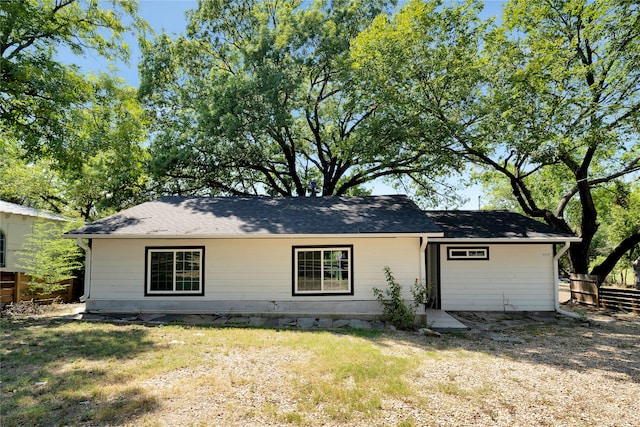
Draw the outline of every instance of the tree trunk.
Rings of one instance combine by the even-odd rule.
[[[569,251],[569,255],[571,266],[571,272],[579,274],[588,274],[589,268],[588,256],[589,250],[590,245],[582,242],[571,243]]]
[[[590,274],[599,276],[598,286],[600,286],[604,280],[610,273],[617,263],[625,253],[631,250],[640,243],[640,227],[636,232],[625,239],[612,251],[602,263],[593,268]]]
[[[581,231],[580,236],[582,240],[579,244],[571,245],[570,254],[572,273],[587,274],[589,270],[589,251],[593,238],[598,230],[597,217],[597,210],[595,206],[588,181],[588,167],[594,151],[591,147],[581,166],[576,172],[575,176],[579,194],[581,207]]]

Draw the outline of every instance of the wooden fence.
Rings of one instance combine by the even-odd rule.
[[[0,272],[0,305],[4,305],[5,303],[9,303],[14,301],[15,288],[15,273],[11,272]]]
[[[611,287],[601,287],[599,291],[599,298],[600,306],[604,308],[614,309],[636,313],[640,313],[640,290]]]
[[[65,302],[70,302],[73,298],[73,281],[69,280],[60,283],[69,285],[64,289],[47,295],[41,294],[34,294],[30,288],[29,283],[31,279],[28,275],[17,272],[0,272],[0,304],[2,305],[13,302],[19,302],[27,300],[44,301],[42,302],[51,301],[58,298]]]
[[[572,274],[570,277],[570,281],[571,301],[594,306],[599,306],[599,289],[597,285],[597,276],[582,274]]]
[[[631,312],[640,313],[640,290],[603,286],[597,287],[597,276],[572,274],[570,280],[571,301],[599,307]]]

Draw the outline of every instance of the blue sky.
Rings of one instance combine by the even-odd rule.
[[[198,4],[197,0],[139,0],[139,13],[148,23],[155,33],[159,33],[163,30],[171,35],[183,33],[186,28],[187,20],[185,15],[187,10],[196,8]],[[107,72],[118,75],[124,79],[128,85],[137,87],[139,83],[138,65],[140,53],[135,36],[129,34],[124,37],[131,50],[131,56],[128,64],[120,62],[111,63],[105,59],[91,53],[81,56],[74,55],[67,51],[60,50],[59,57],[64,62],[73,63],[81,67],[83,71],[88,73]],[[470,209],[478,209],[481,190],[478,186],[459,191],[470,200],[461,208]],[[504,0],[490,0],[485,2],[485,8],[483,13],[486,17],[493,16],[500,17]],[[396,190],[381,183],[377,183],[373,188],[374,194],[387,194],[396,193]]]
[[[183,33],[186,28],[187,20],[185,15],[187,10],[196,8],[198,4],[197,0],[139,0],[139,14],[147,21],[154,32],[159,33],[163,30],[171,35]],[[89,72],[107,71],[115,66],[114,72],[125,80],[130,86],[139,86],[139,76],[137,66],[140,54],[135,35],[126,35],[126,40],[131,50],[131,59],[129,64],[119,62],[111,64],[105,59],[93,54],[82,56],[76,56],[68,52],[61,52],[63,61],[77,64],[82,67],[84,71]],[[484,16],[500,16],[504,0],[489,0],[484,2],[485,8],[483,12]]]

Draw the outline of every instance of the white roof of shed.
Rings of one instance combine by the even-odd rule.
[[[52,214],[44,211],[9,202],[4,201],[0,199],[0,213],[5,213],[33,217],[44,218],[52,220],[63,221],[68,221],[68,219],[59,215]]]

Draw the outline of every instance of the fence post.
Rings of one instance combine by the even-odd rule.
[[[66,301],[63,301],[68,303],[72,301],[73,293],[74,281],[73,277],[72,279],[65,280],[68,285],[66,289],[66,295],[65,300]]]
[[[18,272],[16,272],[14,278],[15,282],[14,285],[14,297],[13,299],[15,303],[17,303],[21,302],[21,279],[22,273]]]

